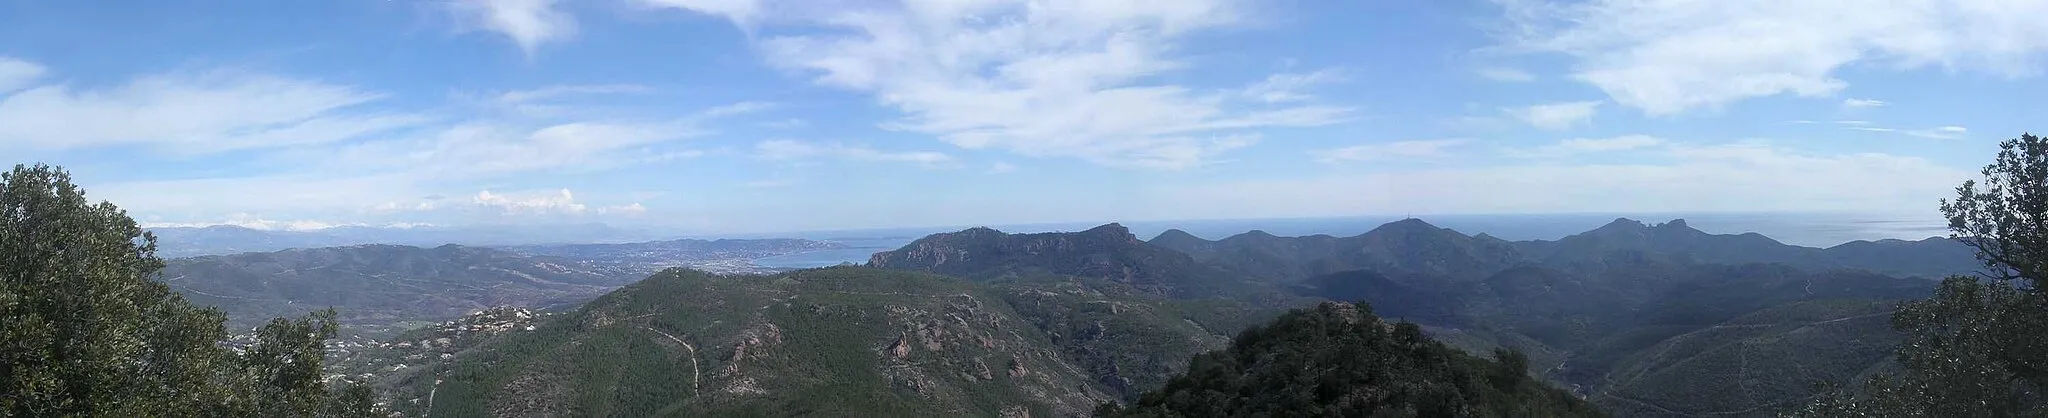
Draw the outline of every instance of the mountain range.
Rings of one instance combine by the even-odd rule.
[[[1453,231],[1410,219],[1381,226],[1357,237],[1281,237],[1254,231],[1212,242],[1173,230],[1145,242],[1115,223],[1073,233],[1010,234],[985,227],[935,234],[872,256],[866,266],[802,270],[765,275],[714,275],[674,268],[533,324],[535,328],[447,344],[414,344],[387,357],[406,361],[381,377],[384,387],[415,412],[529,415],[802,414],[1076,415],[1103,401],[1132,402],[1190,371],[1188,359],[1230,346],[1230,337],[1287,311],[1331,300],[1362,302],[1380,317],[1414,323],[1431,338],[1483,357],[1497,349],[1517,349],[1528,373],[1622,416],[1766,415],[1811,395],[1814,382],[1848,380],[1883,365],[1897,337],[1882,325],[1893,302],[1929,295],[1935,276],[1970,271],[1975,264],[1968,247],[1946,239],[1852,243],[1824,249],[1785,245],[1758,235],[1714,235],[1693,230],[1679,220],[1650,226],[1627,219],[1554,241],[1511,241]],[[408,263],[367,263],[342,281],[378,276],[362,269],[395,269]],[[516,256],[542,259],[576,251],[531,246]],[[234,281],[265,284],[259,276]]]
[[[1555,240],[1506,241],[1483,234],[1469,236],[1413,219],[1389,223],[1357,236],[1340,238],[1326,235],[1281,237],[1254,230],[1211,242],[1179,230],[1167,230],[1148,242],[1249,276],[1279,280],[1296,279],[1341,271],[1361,269],[1466,277],[1483,276],[1517,264],[1535,264],[1575,271],[1598,271],[1634,263],[1651,262],[1738,264],[1747,263],[1780,263],[1808,270],[1861,269],[1891,275],[1935,278],[1975,272],[1982,267],[1969,247],[1950,239],[1855,241],[1827,248],[1802,247],[1781,243],[1757,233],[1711,234],[1689,227],[1683,219],[1652,225],[1622,217],[1596,229]]]

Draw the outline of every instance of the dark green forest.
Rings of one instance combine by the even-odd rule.
[[[1128,406],[1107,403],[1096,410],[1097,417],[1277,417],[1310,416],[1432,417],[1472,416],[1525,417],[1605,417],[1591,404],[1528,376],[1529,359],[1520,352],[1500,348],[1491,359],[1475,357],[1424,336],[1417,324],[1383,322],[1368,305],[1328,302],[1313,308],[1289,312],[1269,324],[1252,327],[1240,333],[1228,349],[1194,356],[1186,372]]]

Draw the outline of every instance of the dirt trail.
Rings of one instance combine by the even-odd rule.
[[[642,328],[662,335],[683,346],[687,350],[692,366],[693,377],[692,382],[693,391],[700,390],[700,385],[701,372],[699,362],[697,358],[695,348],[690,344],[678,337],[668,333],[651,327],[643,326]]]

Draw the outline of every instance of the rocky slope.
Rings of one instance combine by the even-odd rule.
[[[1051,336],[1013,308],[1003,294],[971,282],[927,274],[846,267],[798,271],[774,276],[714,276],[686,270],[670,270],[593,301],[577,311],[542,324],[536,331],[512,334],[457,354],[452,362],[413,375],[396,394],[408,415],[497,416],[753,416],[765,415],[888,416],[1076,416],[1116,396],[1082,369],[1069,362]]]

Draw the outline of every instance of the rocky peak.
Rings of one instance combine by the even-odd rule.
[[[1685,220],[1681,218],[1682,219],[1675,219],[1659,225],[1658,228],[1663,229],[1691,229],[1688,225]]]
[[[1590,232],[1599,233],[1630,232],[1632,233],[1646,230],[1650,227],[1639,221],[1623,217],[1614,220]],[[1680,222],[1681,227],[1684,224]]]
[[[1081,236],[1093,238],[1135,242],[1140,241],[1127,228],[1118,223],[1110,223],[1089,229],[1079,233]]]

